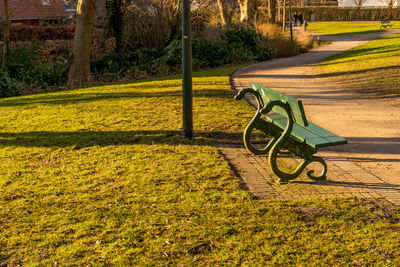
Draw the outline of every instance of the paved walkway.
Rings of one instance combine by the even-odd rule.
[[[369,95],[360,95],[355,92],[338,87],[326,78],[318,76],[314,71],[314,66],[328,57],[360,45],[370,40],[376,39],[388,34],[399,33],[400,29],[390,31],[359,35],[345,36],[325,37],[331,44],[317,48],[307,53],[293,57],[273,60],[242,68],[232,76],[232,85],[237,90],[249,86],[249,81],[254,81],[276,90],[295,97],[302,100],[309,120],[349,140],[347,145],[323,149],[318,154],[328,160],[328,182],[314,182],[304,177],[284,185],[277,185],[273,174],[271,174],[265,158],[248,154],[241,148],[221,148],[221,150],[245,182],[252,193],[258,198],[277,198],[284,199],[339,196],[384,197],[400,206],[400,105],[393,105],[393,99],[381,98]],[[244,162],[255,168],[249,168],[239,162]]]

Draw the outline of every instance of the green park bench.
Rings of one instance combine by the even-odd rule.
[[[385,30],[389,28],[391,29],[393,25],[389,20],[382,20],[381,23],[380,30]]]
[[[239,91],[235,97],[236,101],[242,99],[247,92],[253,94],[258,103],[258,108],[256,114],[247,126],[244,132],[243,140],[246,147],[249,151],[256,155],[265,154],[269,154],[269,165],[271,169],[279,178],[279,182],[286,182],[299,176],[304,169],[312,162],[320,162],[323,166],[323,170],[319,176],[315,176],[313,169],[307,172],[308,177],[314,180],[326,180],[327,165],[324,159],[320,157],[314,156],[319,148],[346,144],[347,140],[307,120],[301,101],[255,83],[251,81],[252,88],[246,88]],[[291,172],[285,172],[279,169],[277,162],[278,154],[281,149],[287,150],[296,156],[302,159],[301,163]],[[251,142],[251,134],[254,129],[259,130],[269,137],[269,142],[264,148],[256,148]]]

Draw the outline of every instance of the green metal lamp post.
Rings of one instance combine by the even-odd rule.
[[[193,107],[192,84],[192,58],[191,35],[191,23],[190,19],[191,13],[190,0],[183,0],[182,3],[182,82],[183,116],[183,138],[189,139],[193,139]]]
[[[291,5],[291,0],[289,0],[289,20],[290,24],[289,22],[290,28],[290,38],[292,44],[293,42],[293,33],[292,20]]]

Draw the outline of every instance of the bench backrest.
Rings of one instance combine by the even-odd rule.
[[[286,101],[290,106],[292,113],[293,118],[296,123],[304,127],[308,127],[308,122],[306,118],[303,106],[301,100],[296,100],[298,99],[283,94],[266,87],[260,85],[254,82],[250,82],[253,89],[259,92],[265,104],[266,104],[271,100],[281,100]],[[278,107],[273,107],[273,111],[282,115],[286,116],[285,112],[282,108]]]
[[[382,20],[381,23],[384,24],[388,24],[391,22],[388,20]]]

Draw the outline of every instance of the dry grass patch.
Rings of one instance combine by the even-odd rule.
[[[282,32],[282,27],[275,24],[263,23],[265,24],[261,24],[257,27],[258,31],[269,38],[268,44],[273,54],[273,57],[278,58],[292,56],[297,54],[300,52],[304,52],[313,47],[319,45],[319,41],[314,41],[310,32],[309,31],[301,30],[294,32],[294,41],[293,45],[290,41],[290,35],[289,31]]]

